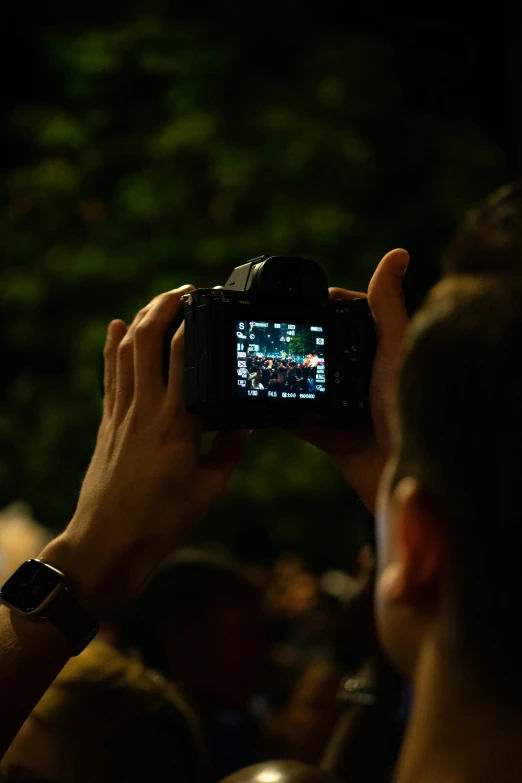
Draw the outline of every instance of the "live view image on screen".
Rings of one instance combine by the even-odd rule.
[[[325,395],[325,357],[324,332],[323,327],[317,326],[255,321],[238,321],[236,333],[237,373],[238,396],[264,398],[323,400]]]

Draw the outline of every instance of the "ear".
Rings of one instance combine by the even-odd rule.
[[[418,480],[409,477],[402,479],[391,494],[389,508],[393,526],[395,541],[395,557],[386,575],[388,600],[398,603],[414,604],[419,607],[431,605],[438,593],[444,561],[444,530],[442,521],[429,501]]]

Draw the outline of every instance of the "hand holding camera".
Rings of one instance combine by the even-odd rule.
[[[370,423],[369,387],[375,348],[375,333],[372,316],[365,296],[355,299],[329,299],[326,274],[320,265],[308,259],[280,256],[262,256],[236,268],[222,289],[201,289],[184,295],[185,345],[184,394],[186,410],[202,417],[206,429],[282,427],[291,428],[310,422],[335,427],[359,427]],[[164,372],[166,379],[168,370],[168,343],[176,328],[176,323],[167,335]]]
[[[348,484],[354,489],[370,512],[375,513],[377,489],[389,448],[389,406],[409,319],[403,294],[402,283],[409,261],[408,252],[402,249],[395,249],[385,255],[378,266],[369,284],[367,300],[374,319],[377,341],[369,391],[372,426],[365,429],[353,430],[333,430],[311,425],[304,426],[299,432],[300,436],[317,446],[330,456]],[[336,288],[330,290],[330,296],[335,299],[343,298],[349,301],[365,295]]]
[[[184,397],[187,410],[202,417],[206,429],[288,427],[327,453],[372,514],[375,509],[376,491],[389,448],[388,407],[408,320],[401,283],[410,258],[405,250],[397,249],[385,254],[371,280],[367,295],[329,287],[324,270],[312,260],[277,256],[262,256],[236,268],[223,289],[202,289],[184,295],[185,343]],[[179,323],[171,326],[165,345],[164,376],[168,375],[168,344]]]
[[[176,546],[219,497],[241,455],[247,428],[271,426],[301,427],[300,434],[328,453],[371,511],[388,444],[386,407],[407,321],[400,283],[408,255],[400,249],[384,257],[370,284],[368,297],[333,288],[328,299],[327,278],[319,265],[303,259],[262,257],[236,269],[224,289],[193,290],[189,285],[158,296],[138,314],[128,330],[121,321],[111,322],[105,350],[104,411],[94,455],[83,486],[76,514],[66,530],[42,555],[77,581],[79,599],[99,615],[110,611],[136,592],[163,557]],[[203,427],[222,428],[207,455],[199,452]],[[116,527],[113,518],[127,521]]]
[[[218,434],[206,455],[200,452],[202,429],[201,419],[186,413],[183,398],[183,327],[177,330],[169,344],[170,359],[167,383],[163,377],[161,361],[165,334],[180,308],[181,296],[191,290],[190,285],[159,295],[139,312],[128,330],[122,321],[113,321],[109,327],[105,349],[104,408],[95,451],[82,488],[76,512],[65,532],[48,546],[41,556],[66,574],[73,583],[77,599],[96,616],[108,614],[136,593],[159,563],[201,519],[223,491],[241,455],[246,433],[234,431]]]

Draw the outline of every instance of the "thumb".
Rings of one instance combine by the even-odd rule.
[[[380,262],[370,282],[368,290],[368,300],[375,322],[379,338],[396,342],[402,341],[409,320],[405,302],[402,284],[404,275],[409,264],[409,253],[403,249],[396,249],[387,253]]]

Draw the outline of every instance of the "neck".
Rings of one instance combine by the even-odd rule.
[[[469,668],[457,663],[458,655],[443,651],[435,644],[429,644],[421,653],[414,679],[415,694],[410,723],[399,761],[397,783],[470,783],[515,783],[522,780],[522,710],[518,713],[494,702],[485,678],[482,685],[469,675]]]

